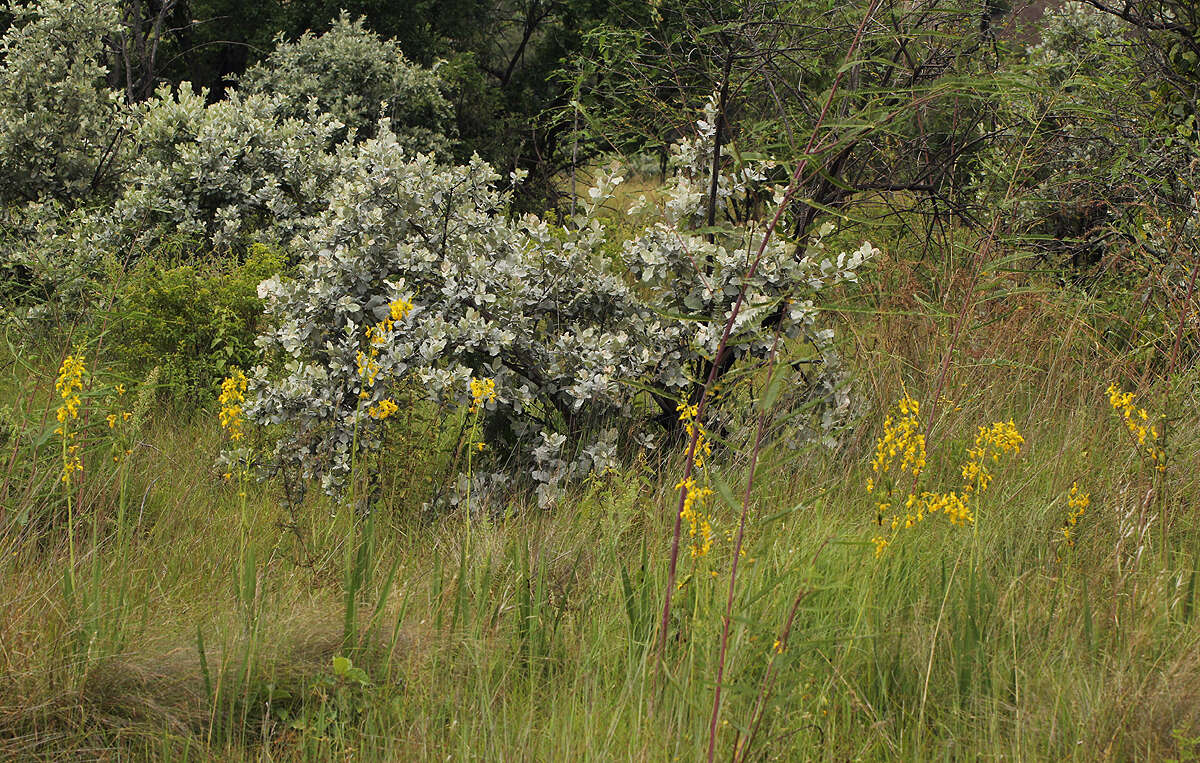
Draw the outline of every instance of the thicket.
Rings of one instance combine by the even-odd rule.
[[[222,3],[51,0],[9,4],[0,63],[0,290],[9,371],[46,376],[45,397],[0,407],[0,443],[10,450],[0,489],[0,534],[22,564],[62,551],[57,652],[79,696],[98,697],[92,668],[129,648],[139,545],[174,522],[135,467],[169,415],[186,434],[215,416],[201,466],[158,462],[165,474],[187,473],[224,511],[220,556],[235,595],[216,668],[201,623],[195,636],[202,711],[170,732],[220,747],[296,735],[310,756],[349,752],[401,715],[370,682],[381,667],[391,687],[398,626],[381,646],[394,598],[412,601],[395,534],[436,530],[450,545],[418,559],[434,632],[501,642],[521,665],[481,661],[478,691],[510,668],[534,685],[567,669],[563,629],[596,600],[624,615],[587,632],[598,639],[620,629],[625,648],[592,655],[650,707],[682,686],[671,711],[693,737],[681,754],[749,756],[812,750],[827,733],[880,735],[878,752],[932,754],[942,731],[979,740],[978,718],[1019,726],[1020,720],[978,703],[1024,705],[1017,642],[1033,630],[991,618],[1022,589],[1077,611],[1092,572],[1071,566],[1083,541],[1117,572],[1096,583],[1112,595],[1114,623],[1124,595],[1157,606],[1152,639],[1189,632],[1198,594],[1182,505],[1195,484],[1180,465],[1193,438],[1200,222],[1195,16],[1186,3],[1065,3],[1024,31],[1007,11],[941,2],[514,2],[334,8],[310,1],[263,5],[258,16]],[[1124,448],[1106,444],[1113,520],[1083,540],[1101,467],[1064,436],[1027,431],[996,379],[1015,379],[1012,399],[1085,406],[1053,347],[1079,354],[1082,334]],[[267,644],[281,568],[337,589],[341,614],[332,669],[277,683]],[[491,547],[506,522],[557,522],[571,511],[611,568],[588,602],[574,595],[595,554],[579,544],[572,565],[547,548]],[[796,513],[787,481],[762,473],[795,460],[839,475],[804,500],[831,508],[792,558],[768,528]],[[1173,704],[1171,726],[1122,747],[1122,718],[1108,721],[1110,750],[1185,750],[1198,720]],[[1103,662],[1102,639],[1129,664],[1181,652],[1128,646],[1087,608],[1086,659]],[[232,62],[203,52],[204,11],[229,14],[230,38],[260,47]],[[855,682],[841,709],[775,683],[782,669],[824,688]],[[1026,507],[1054,538],[1015,537],[1007,501]],[[1030,348],[1001,340],[1030,314],[1044,336]],[[42,717],[14,711],[0,720],[28,735]],[[1041,437],[1060,451],[1032,465],[1021,461]],[[924,664],[913,658],[899,621],[915,626]],[[999,636],[1012,637],[1011,661],[986,651]],[[1006,469],[1040,482],[1031,498]],[[1072,750],[1051,730],[1047,751]]]

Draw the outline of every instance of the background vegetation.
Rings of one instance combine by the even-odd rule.
[[[46,0],[7,3],[0,25],[0,327],[0,754],[6,758],[235,759],[1196,759],[1200,754],[1198,415],[1200,16],[1182,0],[1043,4],[769,1],[360,3]]]

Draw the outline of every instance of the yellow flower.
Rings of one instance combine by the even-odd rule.
[[[967,462],[961,467],[961,475],[964,482],[963,494],[968,495],[978,490],[982,492],[988,488],[993,476],[986,461],[998,462],[1001,455],[1017,454],[1024,441],[1013,421],[1007,422],[995,422],[989,427],[980,427],[973,446],[968,452]]]
[[[1076,526],[1085,513],[1087,508],[1090,504],[1090,494],[1081,492],[1077,482],[1073,482],[1068,495],[1068,513],[1061,530],[1064,540],[1068,546],[1074,546],[1074,534]]]
[[[693,476],[676,483],[675,489],[684,491],[684,500],[680,515],[688,524],[692,556],[698,558],[708,554],[713,544],[713,530],[707,517],[699,510],[706,500],[713,495],[713,490],[706,486],[698,486]]]
[[[708,439],[706,430],[697,422],[698,410],[698,405],[682,403],[676,408],[680,413],[679,420],[684,422],[684,428],[687,435],[688,447],[690,447],[692,438],[695,437],[696,442],[692,455],[693,466],[697,469],[704,469],[707,459],[712,453],[712,446]]]
[[[410,313],[414,307],[411,302],[404,298],[400,298],[390,303],[390,317],[392,321],[400,321]]]
[[[243,438],[244,432],[244,421],[242,405],[245,399],[245,394],[248,384],[248,380],[240,370],[236,369],[222,382],[222,391],[219,397],[221,408],[219,415],[219,421],[221,426],[228,434],[231,440],[235,442]]]
[[[365,354],[360,350],[356,355],[358,375],[366,387],[373,386],[380,371],[380,367],[375,360],[378,354],[376,349],[372,347],[369,355]],[[366,398],[368,394],[365,389],[360,392],[360,398]]]
[[[68,441],[74,438],[75,432],[70,431],[69,423],[77,419],[81,401],[79,394],[83,387],[83,377],[86,371],[82,354],[73,354],[67,356],[61,364],[55,387],[62,401],[56,412],[56,417],[59,425],[54,431],[63,438],[62,465],[61,482],[70,483],[72,474],[82,471],[82,464],[78,451],[78,445],[67,445]]]
[[[885,551],[886,547],[889,545],[890,541],[882,536],[876,536],[871,540],[875,547],[875,554],[876,558],[881,557]]]
[[[368,413],[371,417],[379,420],[383,420],[394,414],[398,409],[398,405],[389,399],[385,398],[377,404],[373,405],[368,408]]]
[[[493,402],[498,398],[495,389],[495,380],[488,378],[471,378],[469,385],[470,392],[472,399],[472,403],[469,410],[473,413],[478,411],[481,404]]]
[[[920,432],[919,403],[906,394],[897,405],[898,417],[894,417],[889,413],[885,418],[883,436],[877,440],[875,452],[871,465],[874,475],[887,474],[895,464],[900,472],[908,471],[914,478],[919,476],[926,465],[925,436]],[[868,492],[874,491],[875,478],[868,478]]]
[[[1133,392],[1124,393],[1115,385],[1110,385],[1107,391],[1110,404],[1120,418],[1139,447],[1144,449],[1151,463],[1155,464],[1156,471],[1164,471],[1165,452],[1154,445],[1147,445],[1147,441],[1156,441],[1160,435],[1158,428],[1149,423],[1149,413],[1143,408],[1137,407],[1134,402],[1135,397]]]
[[[68,355],[61,365],[56,383],[56,390],[61,397],[62,401],[57,413],[57,418],[60,423],[77,418],[81,400],[79,394],[83,386],[83,376],[86,370],[82,355]]]

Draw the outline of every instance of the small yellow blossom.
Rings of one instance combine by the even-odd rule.
[[[470,409],[472,413],[477,412],[482,404],[493,402],[497,399],[496,389],[494,380],[489,378],[471,378],[469,385],[470,392],[472,399],[472,403]]]
[[[883,436],[877,440],[874,456],[871,463],[873,476],[868,479],[867,491],[872,492],[876,486],[875,477],[887,474],[895,464],[899,472],[908,472],[915,478],[919,476],[926,464],[925,436],[920,432],[919,411],[919,403],[906,394],[897,405],[898,417],[889,413],[885,418]]]
[[[360,398],[366,398],[369,394],[365,388],[373,386],[380,372],[380,368],[375,359],[378,353],[376,349],[372,346],[370,354],[365,354],[361,351],[358,352],[356,357],[358,374],[363,384],[364,388],[360,393]]]
[[[707,459],[712,455],[712,447],[705,429],[697,422],[698,410],[698,405],[682,403],[676,409],[680,412],[679,420],[683,422],[689,446],[693,437],[697,440],[692,454],[693,466],[697,469],[704,469]]]
[[[1160,434],[1158,428],[1149,422],[1149,414],[1145,409],[1136,406],[1134,392],[1123,393],[1116,385],[1110,385],[1107,390],[1110,405],[1122,420],[1130,434],[1140,449],[1144,450],[1150,462],[1155,465],[1157,471],[1165,471],[1165,453],[1157,444]]]
[[[368,414],[373,418],[380,420],[386,419],[398,411],[398,405],[389,399],[385,398],[378,403],[368,408]]]
[[[56,383],[56,389],[62,400],[57,412],[57,419],[60,424],[77,418],[81,400],[79,393],[83,386],[83,376],[86,370],[82,355],[68,355],[61,365]]]
[[[698,485],[694,477],[689,477],[676,483],[675,489],[684,491],[683,504],[680,515],[688,524],[692,557],[699,558],[708,554],[713,544],[713,530],[710,522],[700,509],[713,493],[712,488]]]
[[[973,446],[968,452],[967,462],[961,467],[961,475],[964,482],[963,494],[986,490],[993,477],[987,461],[998,462],[1001,455],[1016,454],[1025,442],[1012,420],[1005,422],[996,422],[989,427],[980,427]]]
[[[1073,482],[1068,495],[1068,513],[1061,531],[1065,542],[1069,546],[1073,546],[1076,526],[1085,513],[1087,508],[1090,504],[1090,494],[1081,492],[1077,482]]]
[[[875,547],[875,555],[877,559],[882,556],[890,542],[888,539],[882,536],[876,536],[871,539]]]
[[[393,321],[400,321],[412,311],[414,306],[413,303],[402,297],[390,303],[390,319]]]

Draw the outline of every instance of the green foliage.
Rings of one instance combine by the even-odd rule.
[[[217,261],[201,264],[174,264],[156,257],[146,257],[133,268],[117,292],[107,342],[117,359],[136,377],[157,366],[163,369],[159,384],[178,400],[206,402],[214,399],[221,380],[233,368],[249,368],[259,357],[253,341],[261,329],[262,303],[255,292],[261,280],[281,273],[285,257],[279,252],[262,245],[253,245],[244,263],[233,265]]]
[[[401,144],[411,151],[438,152],[446,150],[453,127],[453,109],[443,93],[446,88],[437,68],[423,69],[408,60],[395,40],[385,40],[365,28],[363,18],[353,20],[343,11],[329,30],[318,36],[309,31],[290,44],[279,38],[275,50],[238,80],[242,93],[277,96],[280,115],[300,119],[309,117],[311,102],[343,124],[347,134],[361,139],[374,136],[380,119],[387,117]]]
[[[254,239],[283,244],[313,215],[324,206],[324,193],[338,170],[338,156],[331,151],[338,124],[330,115],[311,112],[303,119],[278,116],[282,101],[261,94],[239,95],[208,105],[205,92],[197,93],[186,83],[175,91],[163,88],[139,110],[139,119],[131,137],[138,156],[123,178],[122,191],[108,216],[112,229],[114,247],[133,239],[141,248],[154,249],[162,241],[180,236],[195,237],[220,252],[243,247]]]
[[[998,132],[982,154],[981,171],[972,180],[980,200],[1010,214],[1004,228],[1021,248],[1042,250],[1052,264],[1085,273],[1144,234],[1140,227],[1148,208],[1180,225],[1191,213],[1193,164],[1198,155],[1191,124],[1182,112],[1167,108],[1165,84],[1146,76],[1144,51],[1133,42],[1134,27],[1083,2],[1068,2],[1048,12],[1041,23],[1039,41],[1005,64],[1010,83],[997,96],[986,127]]]
[[[765,242],[757,221],[715,232],[702,230],[710,202],[707,167],[713,138],[710,105],[698,139],[673,146],[674,179],[658,223],[622,243],[616,258],[599,211],[622,177],[601,177],[580,214],[560,227],[530,215],[509,216],[513,198],[493,169],[477,158],[462,167],[438,167],[425,155],[407,161],[389,132],[358,145],[338,185],[330,190],[330,211],[299,245],[303,258],[296,278],[262,283],[270,324],[259,344],[277,364],[255,370],[246,409],[249,420],[280,428],[270,468],[295,481],[318,480],[330,495],[344,496],[355,456],[378,450],[386,423],[378,408],[415,380],[429,401],[470,405],[472,379],[494,380],[497,393],[480,414],[499,472],[473,473],[454,498],[468,494],[482,506],[523,472],[538,484],[539,503],[548,508],[566,483],[615,464],[618,447],[679,427],[678,403],[697,400],[710,372],[718,382],[768,356],[778,336],[809,349],[810,373],[795,384],[817,420],[800,438],[830,435],[851,407],[849,393],[834,347],[835,330],[821,323],[817,305],[825,290],[857,279],[857,270],[878,251],[868,243],[836,255],[815,240],[803,258],[780,236]],[[758,163],[720,174],[716,202],[721,212],[765,195]],[[748,274],[747,253],[759,249],[759,267]],[[726,320],[737,304],[738,320],[726,333]],[[711,366],[720,349],[721,367]]]
[[[25,330],[50,327],[61,328],[88,314],[100,285],[96,281],[101,278],[111,258],[99,243],[102,237],[101,223],[91,211],[84,209],[69,210],[56,201],[9,207],[0,212],[0,304],[4,305],[0,318],[19,322]]]
[[[48,198],[72,200],[107,187],[120,150],[123,119],[120,94],[103,86],[107,70],[102,62],[105,38],[118,30],[117,3],[112,0],[46,0],[32,4],[9,2],[7,9],[14,21],[0,42],[4,60],[0,66],[0,202],[31,201]]]

